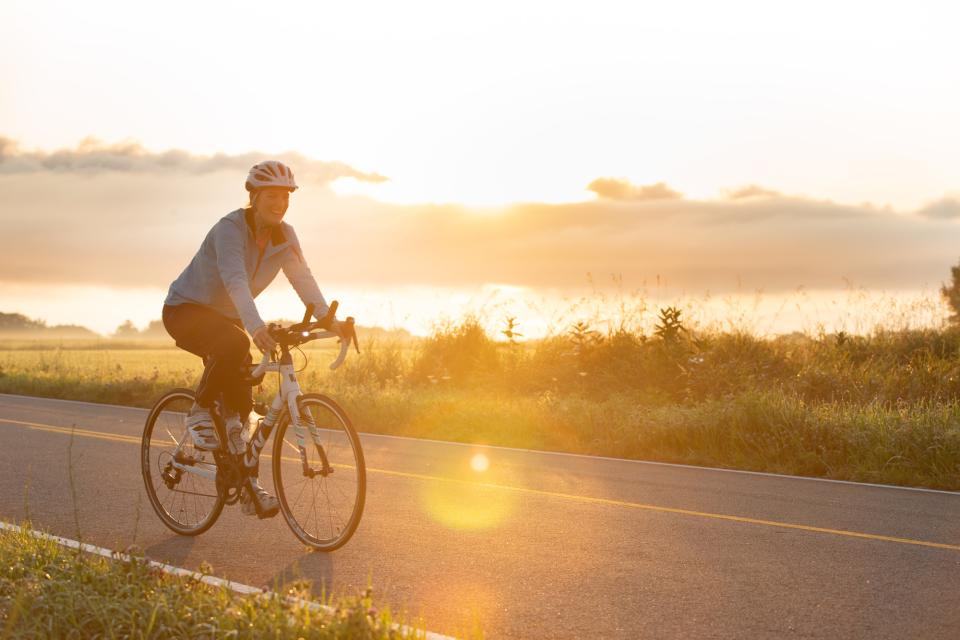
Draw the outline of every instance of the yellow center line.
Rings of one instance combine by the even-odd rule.
[[[135,437],[83,429],[74,427],[68,428],[39,423],[0,418],[0,422],[19,425],[28,427],[33,430],[79,436],[105,440],[140,444],[141,438]]]
[[[480,483],[467,480],[367,467],[366,472],[432,482],[440,482],[469,485],[475,487],[529,494],[590,504],[613,506],[664,513],[801,531],[902,544],[955,551],[960,551],[960,545],[829,528],[684,509],[586,496],[492,483]],[[68,428],[39,423],[0,418],[0,423],[23,426],[33,430],[127,443],[140,444],[142,438],[76,428]],[[299,459],[284,457],[283,460],[300,463]]]

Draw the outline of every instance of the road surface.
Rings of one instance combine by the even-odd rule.
[[[307,552],[279,517],[261,522],[229,506],[212,529],[198,538],[182,538],[165,529],[148,505],[139,470],[139,440],[146,410],[8,395],[0,397],[0,518],[16,523],[29,516],[36,528],[119,550],[135,542],[149,557],[193,569],[208,561],[217,576],[268,588],[297,577],[311,580],[316,592],[354,593],[372,584],[376,601],[438,633],[459,634],[479,624],[488,638],[960,638],[960,494],[946,493],[368,435],[362,437],[369,472],[365,514],[356,535],[342,550],[329,554]],[[486,471],[473,471],[469,461],[481,451],[491,463]]]

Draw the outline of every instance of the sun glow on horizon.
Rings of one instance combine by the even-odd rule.
[[[844,276],[907,305],[948,272],[960,210],[960,182],[954,150],[960,146],[960,84],[943,80],[955,76],[953,43],[960,5],[920,0],[908,6],[812,0],[801,8],[754,0],[645,4],[600,0],[588,6],[539,0],[466,5],[435,0],[325,4],[295,1],[266,13],[254,2],[202,3],[172,0],[160,12],[117,0],[87,4],[37,0],[0,4],[0,53],[17,62],[0,70],[5,96],[0,102],[0,212],[10,242],[0,281],[4,309],[60,324],[77,322],[107,335],[126,319],[141,327],[158,318],[165,290],[217,218],[245,201],[241,178],[250,155],[296,152],[305,177],[292,219],[325,296],[340,300],[362,324],[404,328],[420,336],[470,313],[481,316],[490,335],[501,340],[504,317],[517,317],[525,340],[562,333],[571,319],[611,324],[618,315],[615,286],[601,293],[584,279],[625,274],[649,306],[632,314],[645,327],[659,305],[682,304],[704,324],[744,317],[760,333],[872,324],[870,308],[842,292]],[[258,300],[266,317],[298,317],[300,300],[281,284]],[[736,200],[723,194],[746,184],[796,197]],[[600,177],[634,186],[623,199],[588,188]],[[741,275],[753,287],[775,290],[756,305],[737,283]],[[936,302],[907,314],[920,324],[937,322]],[[669,290],[646,284],[664,273],[679,285]],[[731,291],[732,306],[706,291]],[[800,302],[789,287],[812,286]]]
[[[904,328],[941,327],[949,314],[938,291],[805,290],[777,293],[686,294],[678,291],[623,292],[599,289],[564,292],[494,285],[471,289],[408,287],[397,289],[368,289],[321,285],[329,300],[338,299],[343,315],[353,315],[360,326],[407,330],[414,336],[425,336],[474,316],[492,339],[503,341],[508,318],[514,318],[520,342],[564,334],[579,320],[604,334],[621,326],[649,334],[661,308],[678,305],[688,326],[705,330],[744,331],[763,337],[798,331],[813,335],[821,331],[861,334],[880,328]],[[73,324],[87,327],[107,337],[128,318],[139,329],[160,318],[165,288],[118,289],[104,286],[57,285],[27,285],[0,282],[4,313],[19,313],[52,325]],[[281,279],[257,299],[257,307],[267,319],[297,319],[303,314],[302,304],[288,284]]]
[[[472,182],[468,180],[448,181],[435,176],[419,179],[390,178],[387,182],[376,184],[349,178],[341,178],[331,184],[331,189],[340,196],[360,196],[392,204],[412,206],[423,205],[445,205],[458,206],[477,214],[493,214],[522,203],[556,204],[574,203],[595,200],[596,196],[585,188],[590,180],[582,180],[579,184],[575,182],[569,185],[557,184],[560,180],[553,180],[551,185],[514,184],[506,181],[490,182]]]

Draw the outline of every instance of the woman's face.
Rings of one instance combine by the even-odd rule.
[[[262,189],[256,197],[254,207],[255,214],[261,226],[265,226],[272,227],[280,224],[289,205],[289,199],[290,193],[286,188],[280,187],[268,187]]]

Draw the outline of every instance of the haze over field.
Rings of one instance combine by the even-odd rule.
[[[960,102],[951,46],[956,7],[925,2],[906,8],[813,2],[794,12],[759,2],[685,3],[655,8],[608,2],[585,8],[491,3],[468,10],[439,3],[321,8],[308,3],[265,11],[254,3],[169,4],[149,16],[121,2],[79,6],[52,2],[6,3],[0,10],[0,54],[19,63],[0,68],[0,215],[6,243],[0,266],[0,310],[109,332],[128,317],[141,326],[158,317],[163,295],[215,220],[245,202],[242,184],[247,167],[265,157],[291,163],[301,184],[286,219],[295,226],[323,291],[366,323],[423,331],[442,314],[458,315],[467,309],[520,316],[531,336],[548,330],[585,293],[612,314],[619,292],[652,308],[681,299],[704,308],[703,319],[747,312],[762,333],[806,329],[820,323],[850,330],[851,315],[885,312],[928,324],[943,316],[934,292],[959,257],[960,167],[955,156],[960,134],[953,121]],[[266,316],[297,316],[297,297],[279,282],[262,298]]]

